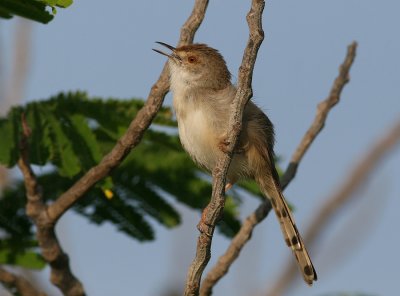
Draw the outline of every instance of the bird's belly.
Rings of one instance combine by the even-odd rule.
[[[197,110],[186,113],[184,117],[178,118],[179,137],[184,148],[198,164],[211,171],[214,167],[218,158],[221,153],[218,148],[218,142],[219,132],[210,124],[210,120],[207,115],[203,110]]]

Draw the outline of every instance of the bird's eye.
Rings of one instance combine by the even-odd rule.
[[[188,62],[191,63],[193,63],[197,61],[196,57],[192,56],[189,56],[188,58]]]

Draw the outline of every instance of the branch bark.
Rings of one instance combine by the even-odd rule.
[[[43,201],[42,192],[35,175],[30,165],[28,156],[29,154],[28,139],[30,135],[30,130],[23,115],[22,119],[23,135],[20,145],[20,157],[18,161],[18,165],[23,175],[26,191],[27,201],[26,210],[27,215],[31,218],[37,229],[36,236],[44,258],[49,264],[51,268],[51,282],[55,285],[66,295],[73,296],[77,295],[81,296],[85,294],[83,286],[77,278],[73,274],[70,268],[68,255],[63,251],[55,233],[55,224],[48,215],[47,206]]]
[[[165,96],[169,90],[169,74],[166,65],[165,65],[157,81],[152,87],[145,104],[133,120],[125,134],[120,138],[114,147],[102,160],[99,164],[92,168],[70,188],[65,192],[52,204],[48,208],[49,217],[55,222],[96,183],[108,175],[111,171],[119,165],[132,149],[136,147],[140,142],[144,133],[150,125],[162,105]],[[196,0],[191,14],[181,29],[180,39],[178,45],[179,46],[186,44],[192,43],[196,32],[204,18],[209,0]]]
[[[312,124],[305,134],[292,157],[290,162],[284,174],[281,179],[281,184],[283,191],[295,176],[300,162],[310,146],[324,126],[329,112],[340,100],[340,96],[345,84],[349,82],[349,72],[356,55],[357,43],[354,42],[348,46],[347,54],[343,63],[339,69],[339,74],[334,82],[328,97],[318,105],[316,115]],[[207,275],[202,284],[200,295],[211,295],[213,288],[222,277],[226,274],[233,263],[238,257],[242,249],[249,240],[255,227],[269,214],[271,207],[269,200],[265,200],[251,215],[247,217],[239,231],[235,236],[225,253],[219,258],[216,264]]]
[[[17,275],[7,270],[0,266],[0,282],[10,287],[15,288],[18,292],[20,294],[23,296],[46,296],[46,294],[41,292],[37,291],[37,289],[30,284],[24,277],[20,276]]]
[[[329,111],[339,102],[341,93],[344,87],[349,81],[349,72],[356,55],[357,43],[354,42],[348,46],[347,54],[345,59],[339,70],[339,74],[335,80],[331,89],[328,97],[317,106],[317,114],[312,124],[303,137],[299,145],[293,155],[291,161],[282,178],[282,187],[285,188],[295,176],[299,163],[310,146],[316,137],[324,127]]]
[[[346,177],[344,182],[337,192],[327,199],[325,203],[314,217],[304,237],[311,248],[314,246],[318,238],[336,213],[347,204],[350,199],[356,195],[352,194],[365,182],[370,174],[383,158],[394,148],[396,144],[400,142],[400,121],[398,121],[385,136],[376,142],[350,174]],[[267,295],[282,295],[287,288],[290,287],[290,283],[295,279],[296,273],[296,265],[289,263]]]
[[[40,187],[29,163],[27,139],[30,133],[29,128],[23,118],[22,122],[24,129],[24,139],[21,144],[21,153],[18,165],[23,175],[27,194],[27,203],[26,208],[27,214],[33,221],[37,228],[37,238],[44,258],[51,266],[51,281],[62,291],[64,295],[73,296],[85,295],[84,288],[78,279],[73,275],[69,265],[68,255],[63,251],[55,233],[55,225],[60,217],[97,182],[109,174],[111,170],[118,166],[132,149],[139,143],[144,133],[158,112],[169,89],[168,68],[164,66],[159,78],[152,87],[145,105],[138,113],[131,123],[127,131],[119,140],[113,149],[104,157],[100,163],[91,169],[52,204],[48,205],[44,203]],[[179,46],[193,42],[194,36],[204,18],[209,0],[196,0],[191,14],[181,29]]]
[[[265,2],[262,0],[253,0],[247,18],[250,34],[244,53],[241,65],[239,69],[237,89],[234,101],[230,109],[232,115],[229,121],[228,126],[232,127],[227,136],[228,146],[228,152],[223,158],[219,160],[217,165],[213,171],[213,188],[210,202],[204,210],[202,219],[199,225],[200,234],[198,238],[196,255],[189,269],[186,284],[184,295],[198,295],[200,286],[201,276],[211,256],[211,246],[213,233],[217,222],[223,211],[225,200],[225,192],[226,174],[232,158],[232,152],[236,143],[241,128],[243,111],[244,107],[252,95],[252,91],[251,84],[253,71],[258,50],[264,38],[264,34],[261,21]]]

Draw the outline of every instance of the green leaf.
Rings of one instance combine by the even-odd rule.
[[[138,180],[138,182],[126,182],[121,186],[119,186],[120,190],[122,189],[127,199],[134,199],[137,203],[137,207],[147,214],[151,216],[164,225],[169,228],[179,225],[180,221],[180,216],[171,205],[167,202],[157,193],[153,190],[151,184],[146,184],[145,180]]]
[[[81,168],[79,160],[75,153],[73,148],[73,144],[67,136],[64,131],[62,125],[63,123],[58,120],[53,114],[49,113],[43,113],[49,125],[50,131],[50,136],[53,140],[52,151],[51,155],[53,156],[52,162],[59,167],[61,177],[62,176],[67,176],[71,177],[75,175],[81,171]]]
[[[97,142],[96,137],[93,132],[90,128],[86,119],[84,116],[77,114],[72,114],[65,119],[68,123],[69,127],[64,129],[64,130],[71,142],[76,156],[79,158],[81,164],[81,168],[85,170],[89,169],[100,161],[102,156],[100,150],[99,146]]]
[[[0,17],[9,19],[16,15],[39,22],[46,24],[51,21],[56,13],[57,13],[56,6],[63,8],[69,7],[73,2],[72,0],[0,0]],[[49,9],[52,9],[50,14]]]
[[[60,7],[65,8],[69,6],[73,3],[73,0],[38,0],[41,2],[47,5],[52,7],[56,6]]]
[[[73,0],[58,0],[56,4],[56,5],[60,7],[65,8],[69,6],[73,3]]]
[[[46,5],[40,1],[32,0],[2,0],[0,3],[0,11],[2,16],[6,14],[6,18],[11,18],[8,16],[16,15],[36,21],[46,24],[53,19],[53,15],[49,13],[46,9]]]
[[[57,4],[57,0],[38,0],[41,2],[49,6],[55,6]]]
[[[31,134],[29,138],[29,155],[31,164],[44,165],[47,163],[50,156],[50,152],[52,143],[49,140],[49,126],[45,120],[45,118],[43,115],[43,107],[39,103],[35,102],[28,105],[25,112],[26,116],[26,121],[31,131]]]
[[[46,265],[46,264],[43,258],[38,253],[29,251],[21,253],[15,253],[11,251],[13,250],[0,250],[0,264],[5,264],[19,266],[24,268],[33,269],[43,269]]]
[[[4,250],[8,250],[12,253],[22,253],[33,248],[37,247],[37,242],[33,238],[32,223],[30,219],[26,216],[24,208],[25,206],[25,192],[23,184],[21,183],[15,188],[11,188],[5,189],[0,200],[0,228],[1,232],[0,239],[0,251]]]
[[[93,190],[91,195],[92,203],[95,207],[94,213],[87,214],[84,210],[79,212],[90,218],[91,221],[100,224],[108,220],[115,224],[118,228],[120,230],[141,241],[151,240],[154,239],[154,232],[152,228],[140,212],[134,207],[125,203],[117,193],[112,199],[105,199],[99,192],[99,190]]]
[[[13,138],[14,133],[13,129],[14,127],[12,121],[3,119],[0,119],[0,133],[2,140],[1,139],[2,142],[0,146],[0,163],[9,167],[14,165],[16,161],[15,151],[17,150],[15,146],[14,136]]]
[[[2,142],[0,146],[0,163],[9,167],[14,166],[16,163],[19,157],[20,134],[21,132],[21,108],[14,108],[9,112],[8,117],[10,119],[6,120],[0,119],[0,131]]]
[[[0,18],[3,18],[8,19],[12,18],[12,16],[8,10],[3,7],[0,6]]]

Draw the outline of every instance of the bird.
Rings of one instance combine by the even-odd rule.
[[[178,125],[179,136],[182,146],[197,164],[211,173],[218,161],[227,150],[227,137],[230,106],[236,96],[236,87],[231,81],[231,75],[224,59],[219,51],[205,44],[198,43],[180,46],[176,48],[164,42],[155,42],[169,49],[170,53],[156,49],[152,50],[168,57],[170,88],[173,94],[173,105]],[[255,180],[264,196],[269,199],[279,222],[286,243],[292,250],[305,282],[311,286],[317,279],[317,274],[294,220],[293,215],[283,195],[274,161],[274,146],[275,138],[273,125],[267,115],[250,99],[243,110],[242,126],[227,175],[226,191],[230,189],[236,182],[242,179],[251,179]]]

